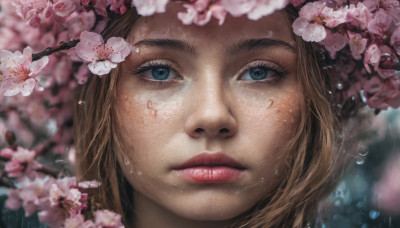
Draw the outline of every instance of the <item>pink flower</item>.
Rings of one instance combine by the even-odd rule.
[[[363,4],[365,1],[363,2],[359,2],[356,6],[352,3],[347,11],[348,12],[346,16],[349,21],[353,26],[358,27],[363,30],[367,28],[369,21],[372,19],[373,15],[367,7]]]
[[[208,5],[209,0],[204,0],[206,1],[197,1],[193,4],[184,4],[184,7],[188,10],[185,12],[180,12],[178,13],[178,17],[183,23],[184,24],[191,24],[193,23],[201,26],[207,24],[210,20],[212,16],[218,19],[219,21],[219,25],[222,25],[224,21],[226,16],[226,12],[224,8],[219,3],[211,4],[213,5]]]
[[[8,174],[9,177],[16,177],[21,176],[24,169],[25,169],[23,165],[19,162],[14,160],[15,161],[10,161],[5,164],[5,168],[4,169]]]
[[[135,7],[136,7],[137,13],[143,16],[149,16],[154,14],[155,13],[161,13],[165,12],[167,3],[168,3],[168,0],[145,0],[147,1],[139,0],[132,0],[132,1],[131,5]]]
[[[95,180],[91,181],[87,181],[79,182],[78,185],[79,188],[87,189],[88,188],[96,188],[100,186],[101,184],[101,183]]]
[[[71,0],[66,1],[64,0],[53,0],[53,5],[52,5],[54,13],[58,16],[63,17],[65,17],[69,15],[74,12],[75,8],[76,7],[74,2]]]
[[[400,81],[394,77],[386,78],[388,79],[383,79],[377,76],[373,76],[370,80],[364,80],[363,82],[364,96],[366,97],[368,106],[372,108],[385,109],[385,110],[389,107],[398,108],[400,105]]]
[[[125,13],[127,9],[124,3],[124,0],[111,0],[110,5],[111,3],[110,8],[110,10],[122,15],[123,14]]]
[[[5,207],[8,209],[13,210],[18,210],[20,208],[21,204],[21,200],[19,199],[19,195],[20,191],[16,189],[10,189],[8,193],[8,197],[5,203]]]
[[[381,52],[378,46],[379,45],[373,44],[369,46],[365,53],[364,58],[364,65],[369,74],[370,72],[371,74],[371,70],[368,64],[370,64],[374,66],[374,67],[378,67],[380,60],[381,56]]]
[[[221,0],[222,6],[230,13],[235,16],[239,16],[247,13],[247,17],[252,20],[257,20],[262,17],[269,15],[278,10],[282,9],[288,5],[288,0],[275,1],[273,0],[252,0],[248,1],[244,0]]]
[[[295,34],[301,36],[305,41],[320,42],[326,38],[327,34],[325,27],[333,28],[347,21],[346,16],[347,12],[346,8],[341,8],[334,10],[331,8],[327,7],[325,3],[317,1],[309,3],[302,7],[299,13],[300,17],[295,20],[292,26]]]
[[[292,5],[296,7],[305,2],[307,0],[289,0],[289,1]]]
[[[348,35],[350,39],[349,44],[352,55],[354,59],[358,60],[362,59],[361,54],[365,51],[368,40],[368,39],[362,37],[360,34],[351,32],[349,30]]]
[[[105,45],[102,36],[96,33],[85,31],[81,33],[80,40],[76,47],[76,52],[79,57],[85,61],[91,62],[88,66],[90,71],[94,74],[99,75],[103,75],[109,73],[111,69],[117,67],[117,63],[124,61],[126,57],[130,54],[131,50],[131,45],[122,38],[118,37],[111,37]]]
[[[99,210],[95,212],[94,213],[95,219],[95,223],[97,226],[113,228],[121,228],[125,226],[121,223],[121,215],[118,214],[109,210]]]
[[[336,53],[342,49],[346,46],[348,42],[348,38],[346,36],[342,35],[339,33],[333,33],[328,30],[327,31],[327,37],[322,41],[319,43],[325,46],[326,50],[328,50],[332,59],[335,59],[336,55]]]
[[[388,30],[390,25],[392,21],[392,19],[383,9],[379,9],[374,15],[373,19],[369,21],[368,26],[368,31],[375,34],[382,36],[383,36],[386,31]]]
[[[390,44],[394,47],[394,49],[399,56],[400,54],[400,27],[398,27],[393,33],[390,40]]]
[[[93,221],[89,220],[85,221],[84,216],[81,214],[74,214],[72,215],[64,221],[64,228],[94,228],[96,227]]]
[[[1,85],[1,89],[6,92],[3,94],[6,96],[12,96],[16,95],[20,93],[24,96],[30,95],[33,89],[36,85],[36,81],[34,79],[47,64],[49,60],[47,56],[44,57],[39,60],[32,62],[32,50],[30,47],[26,47],[22,53],[18,51],[14,53],[4,50],[0,50],[0,70],[3,74],[4,80]]]

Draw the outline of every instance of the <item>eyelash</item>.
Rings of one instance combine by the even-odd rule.
[[[268,64],[264,62],[259,62],[255,61],[257,62],[253,62],[245,67],[241,72],[239,78],[238,76],[239,79],[244,76],[246,72],[250,71],[251,69],[259,67],[260,68],[266,69],[268,71],[272,71],[275,75],[272,76],[272,78],[269,77],[265,79],[259,80],[242,80],[245,81],[251,81],[251,83],[262,83],[270,81],[275,79],[276,78],[284,78],[289,72],[286,70],[274,64]]]
[[[246,72],[250,71],[251,69],[259,67],[267,70],[268,71],[272,71],[275,75],[271,77],[267,77],[266,79],[258,80],[241,80],[243,81],[252,81],[248,83],[263,83],[268,82],[277,78],[283,78],[290,72],[274,64],[268,64],[264,62],[253,62],[247,65],[241,72],[238,78],[239,79],[244,76]],[[153,60],[155,61],[150,61],[136,68],[131,69],[131,73],[138,75],[142,74],[147,71],[152,70],[156,68],[161,68],[161,67],[170,69],[177,77],[182,78],[177,72],[177,71],[173,69],[172,64],[159,60]],[[167,80],[145,79],[144,75],[140,78],[147,82],[153,83],[155,85],[167,85],[171,83],[176,83],[176,81],[171,79],[172,80]]]
[[[136,68],[131,69],[131,73],[136,75],[140,75],[142,80],[146,82],[151,83],[156,86],[160,86],[162,85],[167,86],[167,85],[176,83],[176,81],[174,80],[164,80],[148,79],[145,75],[141,75],[142,74],[146,72],[147,71],[152,70],[156,68],[161,68],[161,67],[170,69],[172,73],[177,74],[175,75],[179,78],[183,78],[177,73],[177,71],[173,69],[172,64],[165,62],[161,60],[152,60],[141,65]]]

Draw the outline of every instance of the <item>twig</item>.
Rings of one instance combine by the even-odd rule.
[[[75,47],[80,40],[78,39],[65,43],[63,42],[60,43],[58,47],[54,48],[47,48],[43,51],[39,53],[32,54],[32,61],[38,60],[39,59],[45,56],[48,56],[56,52],[64,50],[67,50],[73,47]]]

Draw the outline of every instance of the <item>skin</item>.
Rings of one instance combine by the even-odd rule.
[[[287,165],[290,158],[290,152],[286,146],[297,127],[300,117],[300,105],[303,98],[297,82],[295,44],[291,34],[291,28],[282,11],[255,21],[250,21],[246,17],[234,18],[229,16],[221,27],[214,20],[204,26],[184,25],[176,18],[176,13],[184,10],[180,4],[169,4],[167,13],[146,17],[141,17],[134,25],[129,39],[134,47],[133,52],[122,67],[122,74],[118,82],[116,108],[119,129],[121,133],[121,147],[118,153],[118,159],[126,178],[134,188],[135,224],[130,225],[137,227],[221,227],[229,223],[275,190],[290,167]],[[173,169],[200,153],[218,153],[225,154],[239,162],[246,168],[239,179],[226,183],[192,183],[185,180]],[[266,38],[286,43],[286,46],[275,43],[271,46],[243,47],[235,52],[232,47],[244,40]],[[182,41],[191,47],[189,51],[144,41],[150,39],[170,39]],[[152,75],[155,64],[167,64],[170,68],[170,78],[158,82]],[[249,76],[249,68],[253,68],[261,64],[268,71],[268,77],[259,81]],[[150,63],[153,68],[138,74],[138,68]],[[285,72],[283,76],[265,66]]]

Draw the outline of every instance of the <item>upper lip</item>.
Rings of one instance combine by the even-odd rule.
[[[220,152],[216,153],[202,153],[191,158],[185,162],[181,165],[175,168],[176,169],[183,169],[195,167],[206,166],[211,166],[209,167],[218,166],[222,166],[229,167],[242,170],[246,168],[241,164],[232,158],[225,154]]]

